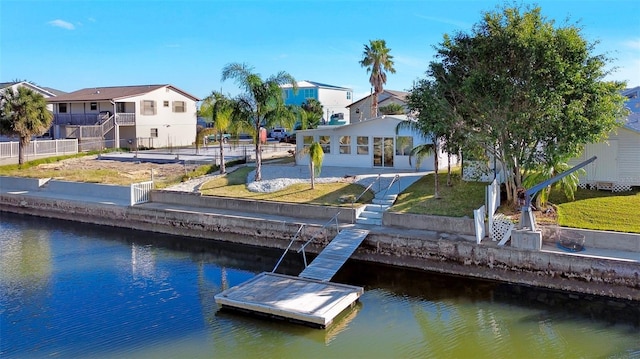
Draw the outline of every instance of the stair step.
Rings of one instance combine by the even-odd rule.
[[[360,218],[360,217],[356,219],[356,223],[361,224],[380,225],[382,225],[382,219],[364,218]]]
[[[393,205],[394,201],[395,200],[387,200],[374,198],[372,201],[374,204],[378,204],[389,205],[389,206]]]
[[[382,218],[383,213],[378,211],[369,211],[365,210],[360,214],[359,218],[363,218],[378,219]]]
[[[365,207],[364,211],[377,212],[383,212],[387,210],[390,206],[389,205],[371,204],[367,204]]]

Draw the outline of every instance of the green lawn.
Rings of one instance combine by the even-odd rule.
[[[640,233],[640,189],[636,188],[632,191],[613,193],[609,191],[605,191],[578,189],[575,195],[575,201],[568,201],[562,192],[556,190],[552,191],[549,201],[557,206],[558,212],[558,224],[566,227],[623,232]]]
[[[417,181],[404,191],[398,198],[395,204],[390,209],[392,212],[435,215],[457,217],[469,216],[472,219],[474,210],[484,205],[485,191],[486,183],[478,182],[466,182],[461,180],[459,169],[452,172],[452,187],[447,186],[447,173],[439,173],[439,185],[440,199],[434,198],[434,184],[435,174],[430,174]]]
[[[252,192],[246,189],[246,181],[247,175],[254,169],[251,167],[242,167],[233,172],[221,177],[210,180],[201,186],[200,190],[203,195],[230,197],[281,202],[298,203],[303,203],[328,206],[351,206],[351,202],[343,199],[350,198],[355,198],[363,192],[364,188],[360,185],[343,182],[335,183],[321,183],[315,185],[315,189],[311,189],[310,184],[306,183],[296,184],[281,190],[269,193],[260,193]],[[369,190],[357,203],[365,203],[372,200],[373,194]]]

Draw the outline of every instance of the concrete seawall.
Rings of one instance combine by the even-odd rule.
[[[640,260],[628,260],[612,258],[596,258],[552,250],[532,251],[508,247],[499,247],[493,242],[487,241],[479,245],[463,234],[452,234],[438,231],[381,226],[371,226],[369,236],[354,255],[354,259],[456,275],[472,277],[608,297],[640,301]],[[298,248],[304,240],[318,233],[315,246],[308,247],[310,252],[318,252],[336,233],[335,227],[322,228],[321,224],[336,213],[326,216],[321,221],[292,216],[304,210],[296,211],[294,206],[276,216],[271,213],[241,212],[206,207],[208,199],[196,195],[182,194],[162,197],[152,196],[156,201],[160,198],[169,202],[155,202],[133,206],[122,206],[17,194],[1,193],[0,207],[3,211],[172,234],[184,236],[229,241],[251,245],[284,249],[301,225],[306,224],[300,240],[293,248]],[[291,218],[281,214],[291,212]],[[257,209],[265,206],[253,204]]]

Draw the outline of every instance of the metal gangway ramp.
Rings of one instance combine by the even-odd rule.
[[[328,245],[298,276],[304,278],[322,281],[329,281],[344,264],[357,248],[364,240],[369,233],[369,230],[357,229],[342,229],[339,233]],[[299,251],[305,250],[303,246]]]

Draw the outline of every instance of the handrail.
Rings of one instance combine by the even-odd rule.
[[[351,205],[352,209],[354,207],[354,203],[358,201],[375,183],[380,181],[381,177],[381,176],[379,173],[377,177],[369,186],[367,186],[361,194],[353,200],[352,201]]]
[[[306,246],[312,242],[316,237],[319,232],[318,230],[307,242],[302,245],[300,249],[298,249],[297,253],[298,253],[302,252],[304,261],[305,268],[307,267],[307,263],[305,250]],[[340,213],[341,212],[337,212],[330,220],[321,227],[321,229],[326,227],[330,224],[335,220],[336,224],[336,228],[338,233],[340,232],[339,228],[338,217]]]
[[[305,225],[306,224],[301,224],[298,230],[283,253],[279,260],[272,271],[272,273],[274,273],[284,258],[286,254],[299,235],[302,231]]]
[[[385,190],[381,198],[383,199],[386,198],[387,193],[391,187],[392,187],[396,180],[398,180],[398,195],[400,191],[399,178],[401,177],[397,174],[396,174],[388,186]],[[380,205],[381,209],[382,207],[382,202]]]

